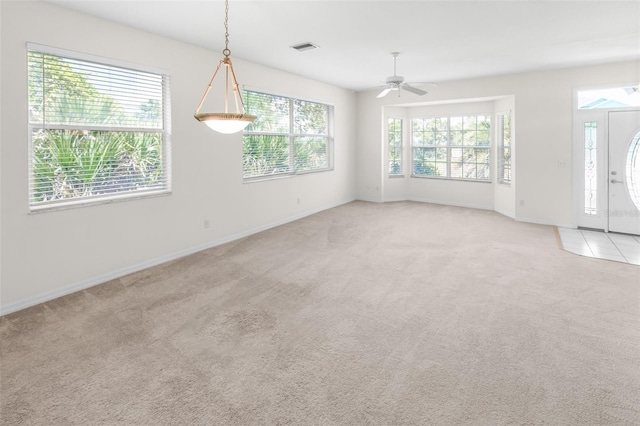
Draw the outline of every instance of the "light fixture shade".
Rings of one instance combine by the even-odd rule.
[[[198,113],[194,115],[197,120],[204,123],[213,130],[220,133],[229,134],[235,133],[241,131],[247,127],[250,123],[254,121],[257,117],[253,115],[237,113]]]

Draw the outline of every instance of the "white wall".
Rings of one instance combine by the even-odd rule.
[[[377,99],[377,90],[358,93],[358,138],[357,143],[358,161],[357,198],[381,202],[384,198],[378,189],[384,180],[380,164],[383,157],[383,110],[391,106],[405,107],[414,106],[418,102],[437,102],[460,103],[476,99],[512,98],[514,123],[514,183],[509,190],[486,186],[477,193],[473,190],[459,190],[463,182],[450,182],[423,188],[426,199],[437,202],[451,202],[451,191],[463,196],[462,205],[484,204],[493,197],[493,208],[518,220],[572,227],[575,222],[572,199],[572,146],[573,86],[607,85],[637,81],[640,76],[640,63],[633,61],[551,71],[527,73],[461,81],[441,82],[438,87],[430,88],[428,96],[420,97],[405,92],[401,98],[393,96]],[[408,194],[416,183],[411,182]]]
[[[0,2],[2,75],[0,80],[2,120],[0,137],[2,264],[0,287],[0,308],[6,313],[166,260],[355,199],[356,166],[355,143],[356,96],[348,91],[250,63],[234,59],[234,67],[241,85],[296,97],[325,102],[335,106],[335,167],[333,171],[262,182],[243,184],[241,134],[223,135],[213,132],[193,118],[193,113],[221,55],[210,51],[39,2]],[[33,214],[28,213],[28,169],[26,47],[27,41],[167,70],[171,78],[173,190],[172,195]],[[216,98],[222,106],[221,92],[208,95]],[[211,221],[210,229],[204,229],[204,219]]]

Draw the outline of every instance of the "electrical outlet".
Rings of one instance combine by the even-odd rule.
[[[204,222],[204,227],[205,229],[209,229],[210,227],[210,221],[207,219],[205,219]]]

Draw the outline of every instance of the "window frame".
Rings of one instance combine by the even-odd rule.
[[[488,183],[492,183],[492,157],[493,141],[492,137],[493,131],[493,113],[477,112],[473,113],[437,114],[414,116],[409,118],[409,135],[411,178],[447,180],[471,182]],[[487,163],[488,177],[485,179],[461,177],[452,177],[452,164],[454,163],[452,153],[453,149],[481,149],[487,151]],[[476,140],[476,145],[467,145],[463,144],[457,145],[452,144],[451,118],[463,120],[469,117],[474,117],[476,122],[475,130],[476,136],[479,131],[477,121],[480,116],[485,117],[489,122],[489,129],[488,145],[478,145]],[[415,128],[414,124],[414,120],[436,120],[434,119],[442,120],[446,119],[446,128],[439,129],[434,132],[441,136],[446,134],[446,143],[441,145],[436,142],[430,144],[415,144],[416,139],[414,135]],[[415,155],[416,149],[434,149],[434,164],[445,164],[446,175],[442,176],[415,173]],[[438,154],[437,150],[444,150],[445,154],[443,159],[438,159]],[[460,131],[464,141],[464,126]]]
[[[243,142],[242,159],[243,163],[242,174],[243,183],[248,183],[285,178],[302,175],[332,171],[334,170],[334,133],[335,107],[331,104],[324,102],[285,95],[252,88],[243,88],[243,96],[246,112],[259,115],[259,112],[252,112],[250,109],[250,103],[246,101],[249,97],[248,92],[266,96],[281,98],[287,100],[289,105],[288,118],[288,132],[253,131],[250,124],[243,132]],[[284,172],[246,176],[244,166],[245,159],[244,138],[247,136],[278,136],[285,137],[288,142],[288,170]],[[325,153],[327,160],[327,166],[322,168],[296,170],[295,142],[297,138],[324,138],[326,141]],[[296,133],[295,108],[295,102],[303,102],[321,105],[326,108],[326,122],[327,135],[303,133]]]
[[[27,98],[28,182],[28,192],[27,201],[29,214],[73,208],[168,195],[172,194],[171,145],[171,119],[170,76],[168,72],[162,69],[127,62],[95,55],[27,42],[25,51],[27,64],[31,52],[67,59],[72,61],[88,63],[138,72],[149,73],[161,77],[162,103],[162,124],[160,128],[128,126],[117,126],[86,124],[51,124],[44,122],[35,122],[31,120],[30,111],[31,106],[28,70],[27,66]],[[147,133],[156,133],[161,135],[161,151],[162,179],[159,187],[148,189],[130,189],[119,192],[50,200],[37,202],[34,198],[35,194],[34,159],[34,134],[37,129],[48,130],[64,130],[91,132],[132,133],[136,134]]]

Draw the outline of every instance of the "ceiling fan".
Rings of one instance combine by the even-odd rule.
[[[377,98],[381,98],[385,96],[390,92],[394,90],[398,90],[398,96],[400,96],[400,89],[403,89],[409,92],[422,96],[428,93],[428,92],[418,88],[412,86],[408,83],[403,80],[405,80],[403,76],[398,76],[396,73],[396,67],[397,57],[399,56],[399,52],[392,52],[391,54],[394,59],[394,75],[386,78],[386,84],[383,89],[381,93],[377,95]]]

